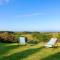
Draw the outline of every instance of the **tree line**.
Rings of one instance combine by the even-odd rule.
[[[0,31],[0,42],[9,43],[17,43],[20,36],[25,35],[23,36],[27,37],[28,41],[32,41],[41,42],[45,42],[49,40],[50,38],[55,37],[59,40],[57,41],[60,41],[60,32],[18,32],[6,31]]]

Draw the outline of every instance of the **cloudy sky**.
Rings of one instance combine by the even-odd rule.
[[[3,30],[4,31],[8,30],[9,31],[60,31],[60,0],[0,0],[0,31]]]

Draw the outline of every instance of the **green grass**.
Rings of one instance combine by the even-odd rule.
[[[0,60],[60,60],[60,47],[54,48],[44,48],[43,45],[45,45],[41,43],[34,45],[31,46],[30,44],[23,46],[18,46],[18,44],[14,44],[16,43],[12,44],[0,44]],[[60,45],[59,43],[58,45]]]

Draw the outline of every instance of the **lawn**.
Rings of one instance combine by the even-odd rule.
[[[0,60],[60,60],[60,47],[59,46],[56,48],[46,48],[42,46],[45,44],[41,43],[35,45],[32,45],[28,44],[24,46],[17,46],[19,45],[15,43],[13,44],[2,44],[4,43],[0,44]],[[60,45],[59,42],[58,45]]]

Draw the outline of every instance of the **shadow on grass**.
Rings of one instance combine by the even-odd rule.
[[[21,60],[28,57],[29,56],[40,51],[40,50],[44,48],[42,47],[38,48],[32,48],[18,53],[14,53],[13,55],[8,56],[1,59],[0,60]]]
[[[51,55],[47,57],[42,59],[43,60],[60,60],[60,52],[57,53],[53,55]]]
[[[18,47],[18,45],[16,45],[6,46],[4,45],[6,44],[0,46],[0,56],[8,52],[9,51]]]

